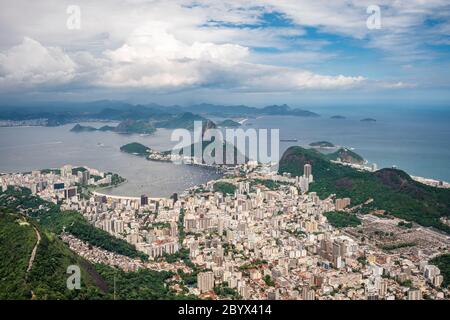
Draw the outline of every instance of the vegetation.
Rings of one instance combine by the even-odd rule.
[[[85,241],[92,245],[97,246],[103,249],[134,258],[148,259],[147,255],[137,251],[134,246],[123,240],[115,237],[104,231],[93,226],[78,212],[67,211],[61,212],[59,206],[32,195],[30,189],[20,188],[8,188],[8,190],[0,196],[0,208],[22,211],[35,219],[43,226],[56,234],[60,234],[64,230],[70,233],[81,240]]]
[[[240,299],[240,296],[236,289],[233,289],[229,287],[228,286],[226,283],[224,283],[214,287],[214,292],[219,296],[223,298],[228,298],[234,300]]]
[[[173,275],[173,273],[165,271],[155,271],[147,269],[143,269],[133,272],[125,272],[119,269],[100,264],[95,266],[102,278],[104,278],[108,285],[114,298],[114,287],[115,289],[115,299],[122,300],[158,300],[184,298],[178,296],[169,289],[168,282]]]
[[[315,150],[298,147],[290,147],[283,155],[280,161],[279,169],[280,173],[288,172],[295,176],[303,175],[303,166],[307,163],[312,165],[315,182],[311,184],[310,191],[314,191],[322,198],[328,197],[331,193],[340,198],[349,197],[355,205],[364,203],[370,199],[374,200],[363,206],[360,213],[366,213],[377,209],[384,210],[389,214],[408,221],[414,221],[424,226],[431,226],[444,231],[450,234],[450,227],[441,222],[439,218],[450,216],[450,190],[437,188],[425,185],[415,181],[403,171],[394,169],[382,169],[375,172],[362,172],[347,166],[331,163],[326,156]]]
[[[83,126],[79,124],[77,124],[69,131],[74,132],[89,132],[96,131],[97,129],[93,127],[89,126]]]
[[[107,298],[107,285],[91,265],[68,249],[66,245],[50,232],[22,215],[3,209],[0,213],[0,253],[3,257],[0,261],[0,299],[88,299]],[[67,268],[70,264],[80,266],[81,276],[81,290],[68,290],[67,285]],[[37,240],[36,230],[41,237],[32,266],[31,270],[27,273],[28,263]]]
[[[224,194],[225,195],[230,194],[228,195],[232,195],[234,194],[236,190],[236,186],[230,183],[219,181],[214,184],[213,188],[215,192],[220,192]]]
[[[265,282],[267,286],[271,286],[274,287],[275,285],[275,283],[270,276],[271,275],[267,275],[263,277],[263,281]]]
[[[429,264],[435,265],[439,268],[443,277],[443,286],[447,288],[450,284],[450,254],[448,253],[436,257],[428,262],[431,263]]]
[[[398,226],[404,228],[408,229],[412,228],[413,224],[411,222],[407,222],[401,221],[398,223]]]
[[[200,121],[205,122],[208,120],[203,117],[189,112],[185,112],[177,115],[167,120],[161,121],[156,123],[156,127],[161,128],[167,128],[171,129],[182,128],[187,129],[189,130],[194,129],[194,122],[196,121]]]
[[[265,260],[260,260],[258,259],[254,261],[253,262],[244,264],[239,267],[240,270],[247,270],[256,268],[260,266],[269,263]]]
[[[381,244],[380,248],[387,251],[390,251],[402,248],[411,247],[416,245],[416,243],[414,242],[401,242],[403,243],[398,243],[382,245]]]
[[[326,155],[326,158],[330,160],[335,160],[339,159],[343,162],[357,164],[364,164],[364,158],[362,157],[356,153],[346,148],[341,148],[335,152]]]
[[[280,183],[273,180],[265,179],[256,179],[252,181],[252,185],[256,185],[259,184],[263,185],[269,189],[271,190],[275,190],[279,189],[280,185]]]
[[[124,152],[132,154],[136,154],[138,155],[145,156],[149,154],[149,152],[150,148],[142,144],[135,142],[121,146],[120,149],[123,153]]]
[[[154,126],[147,121],[141,120],[127,120],[120,122],[118,126],[113,130],[118,133],[129,134],[151,134],[155,132],[156,130]]]
[[[0,260],[0,299],[21,299],[30,295],[30,291],[26,281],[26,272],[30,256],[37,239],[34,231],[31,225],[20,219],[18,215],[9,214],[5,212],[0,212],[0,256],[2,257]]]
[[[324,214],[327,218],[330,224],[335,227],[339,228],[350,227],[355,227],[361,224],[361,221],[355,214],[351,213],[343,212],[339,212],[335,211],[337,212],[329,212]]]

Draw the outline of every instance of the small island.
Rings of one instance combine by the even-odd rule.
[[[89,132],[100,131],[105,132],[109,131],[124,134],[151,134],[156,131],[155,127],[150,123],[146,121],[140,120],[126,120],[121,122],[115,127],[107,125],[97,128],[89,126],[85,126],[77,124],[69,131],[74,132]]]
[[[327,141],[316,141],[318,142],[313,142],[308,145],[312,147],[315,148],[333,148],[337,147],[332,143]]]
[[[78,124],[77,124],[69,131],[74,132],[88,132],[97,131],[97,129],[93,127],[89,126],[85,126]]]
[[[335,116],[331,116],[330,119],[336,119],[341,120],[346,119],[346,117],[341,115],[333,115]]]
[[[230,119],[225,119],[227,120],[222,121],[217,124],[218,127],[231,128],[240,127],[241,125],[240,123]]]
[[[360,120],[362,122],[375,122],[378,120],[371,118],[365,118]]]
[[[151,149],[144,145],[136,142],[132,142],[134,143],[130,143],[122,146],[121,145],[120,150],[123,152],[135,155],[143,156],[147,156],[151,153]]]

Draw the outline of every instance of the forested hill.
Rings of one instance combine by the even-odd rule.
[[[424,226],[432,226],[450,234],[450,227],[441,222],[440,218],[444,216],[450,216],[450,190],[431,187],[415,181],[404,171],[393,169],[382,169],[375,172],[362,172],[355,169],[330,162],[325,155],[313,149],[306,149],[297,146],[287,149],[280,160],[279,173],[289,172],[294,176],[303,175],[303,165],[307,163],[312,164],[312,172],[315,180],[310,187],[310,191],[316,191],[321,198],[334,194],[338,197],[350,197],[353,205],[362,203],[370,199],[374,201],[362,208],[362,212],[366,213],[376,209],[385,210],[389,214],[407,220],[416,222]]]
[[[66,245],[53,234],[30,219],[20,214],[8,210],[0,209],[0,266],[0,299],[85,299],[106,298],[108,289],[108,285],[89,263],[69,250]],[[80,267],[81,273],[81,290],[69,290],[66,283],[69,276],[66,272],[69,265],[76,265]],[[30,260],[33,249],[37,244],[37,250],[31,265]],[[31,267],[28,272],[29,264]],[[40,239],[38,244],[38,236]]]

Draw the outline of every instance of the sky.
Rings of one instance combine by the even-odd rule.
[[[103,1],[81,0],[58,0],[14,1],[0,0],[0,96],[2,101],[9,104],[38,101],[86,101],[104,99],[122,100],[136,103],[189,104],[204,102],[222,104],[245,104],[254,106],[287,103],[295,107],[345,105],[377,106],[382,105],[450,106],[450,2],[446,0],[334,0],[263,0],[255,1],[233,0],[154,0],[113,0]]]

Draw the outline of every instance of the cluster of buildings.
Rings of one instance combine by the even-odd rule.
[[[191,288],[191,293],[204,297],[216,297],[213,288],[225,285],[234,290],[244,299],[360,299],[383,300],[406,299],[412,300],[428,298],[437,299],[448,299],[448,290],[440,287],[443,279],[437,266],[428,264],[429,256],[424,256],[423,260],[403,256],[397,252],[386,252],[373,243],[347,232],[347,228],[337,229],[330,225],[324,213],[332,211],[346,211],[351,202],[350,198],[338,199],[331,197],[322,200],[313,192],[308,192],[305,181],[312,182],[312,168],[306,164],[303,177],[292,178],[288,175],[282,176],[258,169],[239,177],[221,181],[235,186],[234,194],[224,194],[214,191],[215,180],[199,190],[195,190],[179,199],[184,211],[184,229],[186,233],[182,245],[189,249],[191,261],[204,271],[197,275],[197,288]],[[360,227],[352,228],[357,234]]]
[[[66,165],[59,169],[38,170],[26,173],[15,173],[5,174],[0,176],[0,185],[2,191],[6,191],[9,186],[16,186],[30,189],[33,195],[38,195],[45,200],[56,203],[63,200],[72,201],[77,201],[80,197],[78,192],[82,186],[89,186],[109,185],[111,182],[111,175],[86,167],[74,167],[70,165]]]
[[[233,176],[192,188],[176,198],[122,197],[94,192],[87,197],[62,195],[61,190],[67,190],[78,184],[99,183],[92,176],[108,179],[102,173],[87,169],[81,173],[65,165],[59,172],[37,172],[0,176],[0,185],[17,185],[33,189],[34,193],[46,199],[63,199],[62,210],[78,210],[95,226],[134,245],[150,257],[149,265],[155,266],[162,256],[175,254],[182,248],[188,251],[190,261],[198,268],[197,285],[187,287],[189,292],[202,298],[218,298],[213,288],[222,287],[232,288],[242,299],[372,299],[448,299],[448,290],[441,287],[443,278],[438,267],[428,264],[432,254],[423,256],[382,250],[376,242],[366,238],[365,225],[373,223],[367,217],[361,226],[339,229],[331,226],[324,213],[335,211],[346,211],[351,202],[350,198],[336,199],[333,195],[321,200],[315,192],[310,192],[309,187],[313,180],[313,167],[306,163],[303,176],[277,175],[268,166],[246,165],[233,169]],[[69,235],[64,236],[72,249],[90,260],[119,266],[125,270],[133,270],[143,266],[141,262],[97,250],[93,251],[84,243]],[[183,266],[184,270],[190,270],[179,260],[173,264],[157,265],[162,270]],[[217,192],[214,186],[219,182],[228,186],[227,192]],[[447,238],[443,250],[449,250]]]

